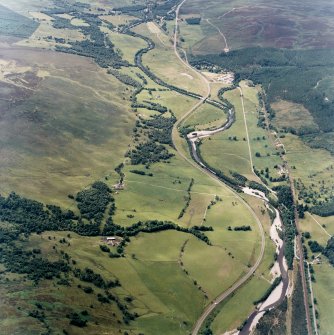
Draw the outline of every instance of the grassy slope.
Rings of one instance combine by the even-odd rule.
[[[193,71],[189,69],[183,64],[178,59],[174,54],[171,42],[169,38],[163,34],[150,33],[151,32],[147,25],[140,25],[133,30],[148,37],[149,36],[155,43],[157,47],[148,54],[144,56],[144,63],[148,63],[151,69],[155,74],[160,75],[162,79],[171,84],[196,93],[205,94],[206,90],[206,86],[202,79]]]
[[[184,121],[184,126],[195,126],[195,130],[201,130],[214,129],[219,127],[223,125],[226,121],[226,115],[223,110],[217,108],[211,105],[205,104],[199,108]]]
[[[333,196],[333,189],[331,184],[327,184],[325,181],[333,179],[333,158],[330,153],[323,149],[313,149],[306,145],[295,135],[288,134],[282,141],[284,144],[287,152],[287,156],[290,166],[294,166],[297,168],[292,170],[292,174],[296,180],[300,179],[309,193],[318,192],[317,199],[321,198],[323,199],[329,196]]]
[[[0,179],[2,192],[9,192],[14,189],[19,193],[47,202],[65,203],[67,194],[75,193],[90,183],[105,175],[122,160],[134,121],[134,116],[129,113],[127,106],[122,99],[126,88],[111,76],[107,75],[85,59],[67,55],[24,51],[19,49],[14,56],[10,51],[4,50],[5,55],[10,59],[14,57],[21,62],[31,64],[39,64],[40,68],[47,68],[49,72],[32,95],[18,104],[12,104],[7,115],[2,119],[0,140],[3,150]],[[114,146],[115,141],[119,141],[120,145]],[[116,96],[111,92],[117,92]]]
[[[334,281],[334,270],[332,266],[325,261],[322,265],[314,265],[316,282],[313,284],[314,294],[318,302],[315,308],[319,311],[320,333],[323,335],[328,335],[332,334],[334,330],[333,321],[334,294],[334,289],[333,285]]]
[[[0,4],[0,22],[1,20],[0,29],[0,35],[17,37],[20,38],[26,38],[30,36],[35,30],[38,26],[38,24],[32,20],[25,17],[7,8]]]

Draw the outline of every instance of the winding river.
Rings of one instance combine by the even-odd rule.
[[[248,318],[241,331],[234,333],[236,335],[247,335],[252,332],[263,315],[268,311],[280,305],[287,295],[289,285],[288,270],[284,254],[284,241],[280,238],[280,234],[279,232],[283,230],[283,224],[278,210],[274,208],[275,212],[275,217],[270,230],[270,236],[276,247],[277,259],[272,269],[274,278],[281,276],[282,279],[278,286],[273,290],[269,296],[264,302],[257,305],[255,309]],[[230,128],[235,120],[235,115],[233,111],[229,109],[228,114],[228,118],[224,125],[216,129],[212,130],[195,131],[187,135],[187,139],[190,144],[193,159],[205,170],[217,178],[216,173],[208,167],[198,154],[197,149],[197,144],[199,140],[216,134]],[[244,193],[262,199],[265,203],[268,209],[271,210],[268,205],[269,201],[263,192],[246,187],[240,189]]]

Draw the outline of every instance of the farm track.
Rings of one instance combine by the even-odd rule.
[[[218,27],[209,20],[211,19],[206,19],[207,23],[217,30],[219,34],[223,39],[225,44],[225,48],[222,50],[225,52],[229,52],[230,50],[229,46],[228,45],[226,37],[222,31],[221,31],[219,27]]]

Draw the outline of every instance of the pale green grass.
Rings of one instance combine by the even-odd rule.
[[[333,318],[334,300],[334,268],[325,261],[319,265],[314,265],[316,282],[313,284],[314,294],[317,301],[316,309],[319,311],[320,333],[323,335],[329,335],[333,334],[334,330]]]
[[[224,96],[227,99],[235,106],[236,120],[230,129],[212,136],[204,140],[200,148],[204,160],[209,163],[209,165],[219,169],[227,173],[231,170],[246,175],[251,175],[251,170],[248,147],[246,139],[246,133],[239,91],[236,88],[235,90],[226,92]],[[235,135],[238,139],[237,141],[231,140]]]
[[[182,63],[179,60],[174,53],[172,46],[169,44],[162,44],[155,33],[152,33],[146,25],[140,25],[134,29],[135,31],[148,36],[156,43],[155,49],[144,55],[143,60],[144,64],[147,64],[154,73],[159,76],[165,81],[171,84],[184,89],[201,94],[205,94],[206,90],[206,84],[200,76],[195,71],[190,69]]]
[[[116,26],[127,24],[132,21],[136,19],[136,17],[128,15],[123,14],[121,15],[104,15],[100,17],[101,19],[111,23]]]
[[[285,138],[281,139],[287,152],[286,156],[290,166],[294,166],[296,168],[291,170],[292,175],[296,181],[300,179],[310,194],[311,189],[320,193],[320,197],[324,199],[326,196],[330,196],[333,192],[332,185],[327,183],[329,180],[333,180],[334,174],[333,165],[334,161],[332,156],[328,151],[321,149],[312,149],[302,142],[297,136],[290,134],[286,134]],[[328,190],[321,192],[321,189],[323,185]]]
[[[257,216],[260,220],[265,234],[265,250],[262,262],[256,272],[256,275],[264,278],[270,281],[272,280],[272,276],[270,273],[270,269],[274,262],[274,255],[276,252],[276,246],[270,237],[270,229],[272,223],[266,208],[262,200],[261,199],[246,195],[242,195],[254,211]]]
[[[270,285],[269,283],[264,280],[260,280],[256,278],[253,278],[243,286],[229,299],[224,303],[214,320],[211,327],[215,335],[216,334],[222,334],[227,331],[235,329],[241,325],[246,318],[247,318],[254,308],[253,302],[260,297],[266,290]]]
[[[208,303],[231,286],[232,286],[234,282],[244,274],[246,269],[240,261],[232,258],[224,248],[219,246],[207,247],[201,246],[200,242],[196,240],[190,240],[186,246],[184,255],[182,259],[185,268],[189,273],[190,277],[197,281],[198,285],[204,290],[209,298]],[[197,252],[200,248],[202,252]]]
[[[184,126],[195,126],[195,130],[206,130],[219,128],[221,126],[225,123],[227,118],[226,113],[222,110],[209,104],[205,104],[201,106],[184,121]]]
[[[211,226],[214,228],[214,232],[207,232],[207,235],[214,245],[223,246],[225,250],[238,260],[239,260],[246,266],[252,265],[257,258],[259,253],[260,242],[259,229],[254,218],[242,203],[238,199],[225,199],[221,202],[219,202],[208,210],[206,218],[207,219],[206,224]],[[228,226],[234,227],[243,225],[251,226],[252,231],[228,231]]]
[[[124,60],[128,61],[130,64],[134,64],[134,58],[137,51],[142,48],[146,47],[146,42],[141,39],[140,39],[127,35],[114,32],[107,28],[103,29],[103,27],[101,30],[107,33],[109,38],[116,48],[120,50],[120,54]]]
[[[193,107],[197,102],[197,100],[180,94],[176,92],[167,90],[165,91],[152,91],[151,95],[147,90],[143,90],[137,97],[139,102],[146,100],[151,102],[158,103],[165,106],[173,112],[178,119]]]
[[[180,220],[183,224],[190,227],[195,225],[199,226],[203,224],[203,219],[207,210],[207,207],[214,198],[214,195],[206,194],[202,194],[192,193],[191,196],[191,200],[189,205],[184,215]]]
[[[247,125],[251,149],[253,164],[257,170],[262,170],[268,167],[270,176],[279,177],[277,170],[273,168],[275,165],[282,164],[280,157],[276,155],[276,150],[274,145],[268,136],[267,130],[257,126],[258,120],[259,103],[257,94],[258,94],[260,88],[258,86],[254,87],[248,86],[246,82],[241,82],[240,85],[242,87],[245,111]],[[256,157],[257,152],[261,153],[261,157]]]
[[[312,218],[310,214],[306,213],[304,218],[299,220],[300,224],[300,227],[303,232],[309,232],[311,235],[310,239],[315,240],[324,246],[326,245],[329,238],[330,238],[326,233]],[[334,222],[332,217],[328,217],[326,221],[328,221],[329,225],[324,229],[329,232],[333,226],[334,224],[329,224]],[[324,218],[319,217],[315,215],[311,215],[320,223],[320,225],[324,224]]]

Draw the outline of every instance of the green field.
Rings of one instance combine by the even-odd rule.
[[[221,126],[226,122],[226,115],[224,111],[218,108],[208,104],[204,104],[188,117],[183,124],[185,126],[193,126],[197,130],[207,130],[219,128]]]
[[[155,25],[152,30],[152,26],[142,25],[135,28],[136,32],[150,37],[155,42],[156,46],[150,53],[144,56],[144,64],[149,64],[150,69],[156,74],[160,76],[166,82],[192,92],[201,94],[205,94],[206,90],[206,84],[200,76],[194,71],[189,69],[182,63],[177,58],[173,51],[172,45],[168,37],[162,34],[158,33],[159,31]]]
[[[331,184],[327,184],[326,180],[330,180],[334,177],[333,170],[333,159],[331,154],[327,151],[323,149],[313,149],[303,143],[301,139],[294,135],[288,134],[282,140],[287,153],[286,156],[290,165],[296,167],[290,171],[297,182],[297,186],[296,188],[299,193],[301,200],[311,205],[317,203],[317,201],[331,198],[333,195],[333,188]]]
[[[106,279],[118,278],[122,286],[111,290],[122,302],[128,296],[133,297],[127,308],[134,313],[138,313],[136,320],[127,325],[121,320],[122,316],[116,305],[98,303],[96,294],[105,294],[102,289],[94,288],[94,294],[84,294],[79,280],[71,274],[67,276],[68,286],[60,285],[56,279],[42,282],[36,287],[22,277],[4,272],[2,276],[5,313],[0,322],[8,332],[26,330],[31,334],[44,328],[64,329],[74,334],[81,334],[80,329],[70,325],[65,315],[89,309],[85,334],[120,330],[135,333],[155,334],[160,329],[166,329],[165,334],[183,334],[190,330],[206,304],[242,276],[259,256],[259,240],[258,227],[252,214],[235,196],[231,191],[202,173],[181,159],[173,148],[167,147],[175,156],[168,161],[152,164],[148,168],[141,165],[131,166],[129,159],[124,159],[124,152],[136,146],[132,132],[136,118],[150,119],[160,114],[141,107],[135,112],[131,111],[129,99],[132,89],[118,82],[114,76],[108,75],[86,59],[71,55],[53,54],[45,64],[46,51],[31,51],[24,54],[25,60],[15,57],[16,75],[23,66],[39,59],[39,70],[30,70],[38,80],[38,86],[30,85],[35,91],[33,95],[22,98],[23,103],[16,108],[11,107],[11,117],[2,121],[2,143],[7,146],[2,177],[2,191],[8,193],[13,189],[22,195],[75,210],[75,202],[67,198],[67,194],[74,194],[94,181],[102,178],[111,187],[119,176],[112,170],[124,160],[124,189],[114,193],[116,209],[113,221],[125,227],[140,221],[153,220],[172,221],[183,227],[206,224],[215,230],[206,234],[215,246],[209,246],[189,234],[172,231],[150,234],[141,234],[132,238],[122,258],[111,258],[100,250],[101,239],[97,237],[85,237],[65,232],[46,232],[41,235],[32,235],[28,241],[20,242],[20,246],[26,250],[33,248],[41,250],[41,254],[52,262],[65,253],[76,262],[75,267],[82,269],[89,267]],[[135,68],[118,69],[120,74],[127,75],[139,82],[138,72],[147,80],[147,87],[156,91],[143,90],[137,97],[138,103],[157,103],[168,108],[179,118],[197,102],[168,90],[160,91],[157,85]],[[172,71],[184,71],[184,75],[178,76],[176,84],[191,90],[204,92],[205,86],[200,78],[190,80],[189,71],[179,62],[167,68],[161,65],[165,58],[174,58],[172,47],[158,47],[157,51],[150,52],[143,60],[159,74],[169,76]],[[135,53],[143,44],[134,44],[134,38],[109,32],[110,38],[124,57],[131,63]],[[33,310],[36,303],[41,303],[44,315],[43,321],[26,317],[26,313]],[[206,112],[212,122],[224,122],[225,114],[210,107]],[[228,232],[227,226],[246,224],[252,227],[252,232]],[[141,31],[157,41],[169,39],[153,31],[152,26]],[[186,204],[187,192],[191,178],[195,181],[190,193],[191,198],[182,218],[177,217]],[[19,116],[24,112],[27,117],[11,123],[13,114]],[[207,207],[217,196],[223,199],[209,209]],[[151,175],[140,175],[133,173],[133,169],[145,171]],[[11,135],[19,128],[23,130],[15,140]],[[147,134],[143,131],[139,141],[147,141]],[[10,50],[4,50],[8,59],[14,58]],[[198,112],[198,123],[202,122],[202,107]],[[21,293],[14,304],[15,292],[18,288]],[[206,279],[208,268],[212,275]],[[49,308],[51,303],[56,307],[53,311]],[[68,241],[64,244],[60,241],[64,238]],[[171,117],[170,112],[163,117]],[[11,307],[5,308],[9,301]]]
[[[316,309],[319,313],[320,333],[324,335],[329,335],[333,333],[334,329],[332,319],[334,302],[333,289],[333,283],[334,271],[332,266],[325,261],[323,264],[318,265],[314,265],[316,282],[313,284],[314,294],[317,301]]]

